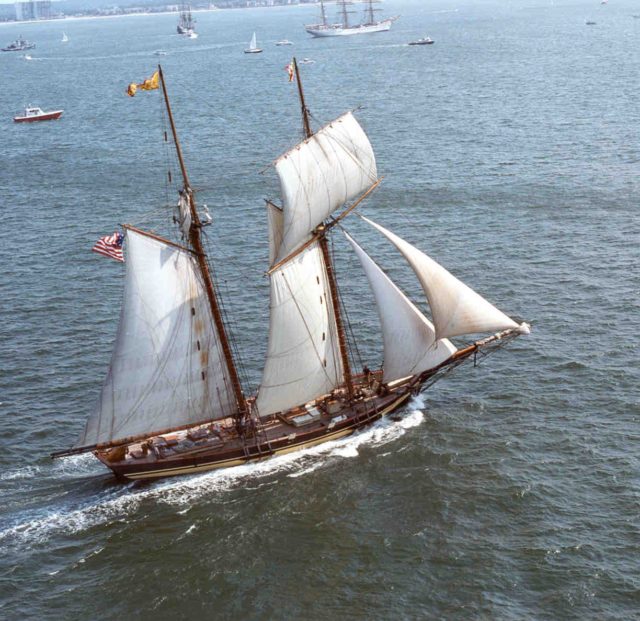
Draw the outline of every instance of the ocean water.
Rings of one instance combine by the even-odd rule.
[[[640,420],[639,319],[640,25],[634,0],[496,1],[386,1],[385,15],[401,14],[389,33],[338,40],[311,40],[301,26],[317,17],[313,6],[197,13],[198,40],[175,37],[175,14],[0,26],[2,45],[22,35],[38,44],[28,61],[19,54],[0,54],[0,206],[3,222],[0,232],[0,617],[8,619],[631,619],[640,617]],[[89,252],[94,241],[125,221],[167,232],[174,195],[165,178],[174,157],[160,141],[166,125],[157,91],[126,98],[126,84],[150,76],[158,59],[163,65],[192,183],[215,218],[207,241],[249,393],[259,382],[268,318],[266,219],[263,198],[278,198],[278,183],[270,163],[302,135],[297,96],[283,69],[293,53],[316,61],[301,68],[315,127],[352,108],[370,137],[384,182],[360,210],[421,248],[511,316],[531,321],[534,331],[479,364],[460,368],[403,409],[401,422],[385,421],[351,438],[305,452],[231,470],[149,483],[119,484],[90,454],[52,462],[47,454],[73,444],[94,404],[107,368],[118,319],[123,267]],[[373,367],[381,361],[380,335],[372,299],[357,263],[336,235],[335,248],[342,291],[363,360]],[[414,299],[420,300],[419,285],[391,247],[354,216],[346,227]],[[28,103],[66,110],[60,122],[14,125],[10,118]],[[255,30],[263,55],[242,54]],[[431,35],[434,46],[408,47],[408,40]],[[293,47],[275,47],[281,37],[295,42]]]

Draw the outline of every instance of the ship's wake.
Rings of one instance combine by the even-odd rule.
[[[58,505],[23,510],[4,520],[0,527],[0,545],[8,547],[45,541],[55,534],[76,534],[103,524],[132,519],[143,503],[162,503],[176,508],[179,514],[186,514],[194,504],[208,496],[234,490],[248,481],[268,483],[267,477],[281,475],[294,478],[306,476],[338,459],[358,457],[361,447],[375,447],[390,443],[404,435],[407,429],[420,425],[424,419],[422,397],[415,397],[396,419],[386,418],[351,436],[292,453],[231,468],[149,482],[105,485],[103,479],[99,492],[93,487],[89,498],[71,499],[72,493],[64,494]],[[64,478],[68,487],[96,479],[97,463],[91,455],[80,455],[59,460],[48,466],[31,466],[5,473],[0,480],[7,481],[19,480],[25,483]],[[93,475],[88,480],[87,469]]]

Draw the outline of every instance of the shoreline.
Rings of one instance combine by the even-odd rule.
[[[57,23],[62,23],[72,21],[125,18],[134,17],[143,17],[159,15],[180,15],[180,10],[175,11],[160,11],[129,13],[125,13],[113,15],[100,15],[66,16],[58,18],[32,20],[10,21],[0,21],[0,27],[5,26],[20,26],[26,24]],[[243,11],[261,9],[289,9],[295,7],[305,7],[310,6],[315,7],[316,3],[310,3],[300,4],[292,5],[283,5],[252,7],[237,7],[223,8],[197,9],[190,11],[194,14],[200,13],[221,12],[241,10]]]

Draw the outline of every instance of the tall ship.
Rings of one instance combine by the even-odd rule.
[[[179,17],[179,21],[177,25],[177,33],[183,35],[190,35],[195,32],[195,19],[193,19],[190,5],[183,4],[180,9]]]
[[[56,457],[90,451],[121,479],[141,479],[193,473],[269,458],[347,436],[396,410],[458,366],[490,352],[530,330],[526,323],[514,321],[412,244],[358,212],[381,182],[371,143],[352,112],[346,112],[317,131],[313,131],[296,60],[291,61],[302,112],[303,140],[272,163],[281,185],[281,201],[267,200],[270,297],[268,344],[258,393],[248,397],[239,373],[239,355],[221,308],[231,308],[221,295],[203,240],[210,218],[198,206],[182,155],[161,67],[159,78],[181,174],[173,214],[175,240],[129,225],[123,226],[125,275],[123,301],[112,359],[97,403],[74,447],[52,454]],[[339,270],[332,255],[330,237],[343,234],[359,261],[376,303],[384,362],[380,368],[356,367],[357,343],[348,337],[350,322],[340,301],[350,293],[346,282],[358,274],[343,274],[343,288],[339,288]],[[404,259],[422,287],[431,311],[431,319],[423,314],[344,227],[358,215]],[[456,342],[466,335],[480,335],[473,340]]]
[[[350,23],[349,15],[355,13],[347,8],[354,3],[348,0],[339,0],[335,3],[338,9],[339,22],[335,23],[330,23],[327,18],[327,15],[323,0],[320,0],[320,23],[305,26],[306,31],[315,37],[322,37],[345,36],[359,34],[366,34],[387,31],[390,29],[393,22],[398,19],[398,15],[393,17],[380,20],[376,20],[374,14],[380,10],[373,7],[374,3],[378,3],[381,0],[365,0],[364,14],[362,23],[358,24]]]
[[[36,48],[36,44],[28,41],[21,36],[17,37],[19,38],[0,50],[5,52],[18,51],[22,51]]]

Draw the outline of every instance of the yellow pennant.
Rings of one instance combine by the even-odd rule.
[[[152,76],[146,79],[141,83],[130,83],[127,90],[127,94],[131,97],[135,96],[138,89],[143,90],[154,90],[159,88],[159,73],[157,70]]]

